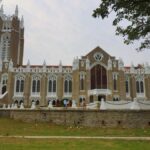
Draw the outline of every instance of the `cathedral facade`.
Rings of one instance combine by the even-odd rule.
[[[56,66],[47,65],[45,61],[41,66],[35,65],[31,65],[29,61],[26,65],[23,65],[24,39],[24,22],[22,17],[21,20],[18,16],[18,7],[16,7],[15,12],[12,16],[8,16],[4,14],[3,7],[1,7],[0,12],[0,104],[11,104],[16,103],[19,105],[23,102],[25,107],[30,107],[33,101],[39,106],[48,106],[49,101],[53,101],[53,105],[57,105],[57,104],[65,99],[70,101],[75,100],[79,106],[83,102],[87,103],[91,103],[97,101],[101,101],[101,99],[113,101],[126,100],[133,100],[134,98],[146,100],[150,100],[150,67],[148,64],[135,66],[126,67],[121,59],[117,59],[109,54],[105,51],[99,47],[97,47],[84,56],[80,58],[75,58],[72,65],[68,66],[63,66],[60,61],[60,65]]]

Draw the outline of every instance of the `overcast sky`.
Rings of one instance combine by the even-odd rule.
[[[132,45],[128,46],[123,43],[123,38],[115,35],[115,29],[112,25],[113,16],[109,17],[108,19],[102,20],[100,18],[96,19],[92,17],[92,12],[99,4],[101,0],[3,0],[1,4],[4,4],[4,12],[8,15],[12,15],[14,12],[16,4],[18,5],[19,9],[19,17],[24,16],[25,28],[25,36],[24,59],[24,64],[26,64],[28,59],[30,60],[31,64],[43,64],[44,59],[48,65],[58,65],[60,60],[62,61],[63,65],[72,65],[73,58],[77,56],[79,57],[85,55],[90,51],[96,47],[99,46],[111,55],[116,57],[117,59],[121,57],[123,60],[126,66],[130,65],[132,61],[135,64],[149,62],[150,64],[150,50],[146,50],[142,52],[137,52],[135,49],[137,45]]]

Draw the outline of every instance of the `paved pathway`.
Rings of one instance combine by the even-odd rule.
[[[116,137],[100,136],[0,136],[0,138],[17,138],[32,139],[93,139],[108,140],[145,140],[150,141],[150,137]]]

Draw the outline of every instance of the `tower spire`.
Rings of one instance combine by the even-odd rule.
[[[16,5],[15,12],[15,16],[18,17],[18,5]]]

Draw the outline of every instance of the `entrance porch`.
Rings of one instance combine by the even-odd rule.
[[[88,94],[89,100],[90,103],[96,101],[101,101],[102,97],[105,101],[107,99],[108,95],[111,95],[112,93],[110,89],[91,89],[93,90],[88,90]]]

